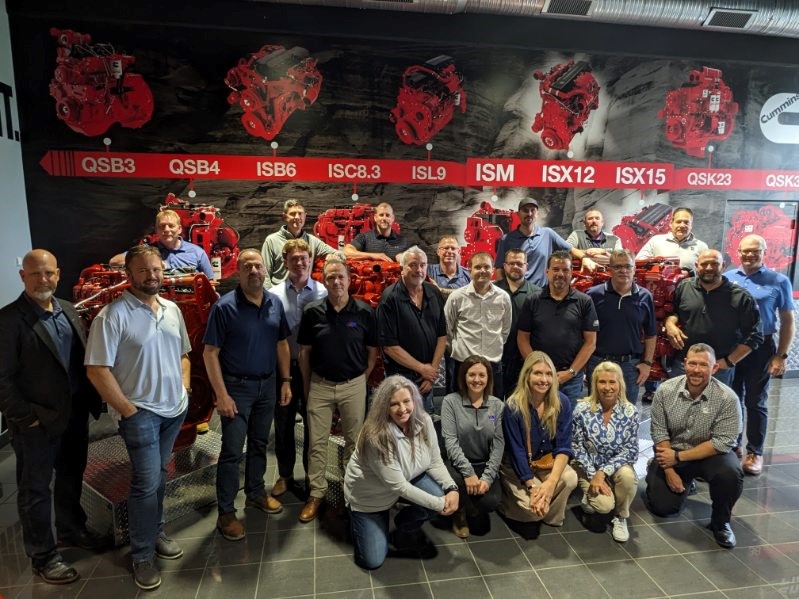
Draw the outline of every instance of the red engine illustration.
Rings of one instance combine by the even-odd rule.
[[[341,249],[355,237],[358,233],[374,229],[374,207],[367,203],[357,203],[351,206],[337,206],[327,210],[319,215],[313,229],[314,234],[330,246]],[[397,234],[402,233],[399,223],[395,221],[392,226],[392,230]]]
[[[56,101],[56,115],[73,130],[87,136],[103,135],[114,123],[119,123],[122,127],[136,129],[146,124],[152,117],[154,105],[152,93],[142,75],[128,72],[136,57],[116,51],[111,44],[92,43],[91,36],[73,31],[50,28],[50,34],[57,38],[58,45],[54,76],[49,85],[49,93]]]
[[[214,406],[214,397],[202,357],[204,346],[202,342],[211,307],[217,301],[218,296],[211,283],[203,273],[196,273],[177,277],[165,277],[160,295],[178,304],[183,315],[192,347],[189,357],[191,362],[191,384],[192,392],[186,417],[174,446],[176,451],[193,443],[196,437],[196,425],[210,420]],[[129,285],[124,270],[100,265],[94,265],[83,270],[77,283],[72,289],[76,308],[89,325],[102,308],[120,295]]]
[[[789,267],[793,261],[794,232],[792,219],[777,207],[767,205],[755,210],[739,210],[732,216],[730,225],[725,238],[724,250],[728,256],[734,257],[733,264],[740,264],[737,252],[740,241],[746,236],[753,233],[761,235],[768,242],[763,260],[769,267],[782,272]]]
[[[623,216],[620,223],[612,228],[612,232],[620,238],[623,247],[635,253],[639,251],[649,239],[655,235],[668,233],[673,209],[668,205],[657,203],[645,207],[636,214]]]
[[[265,45],[259,51],[239,60],[238,65],[230,69],[225,78],[225,84],[233,90],[227,98],[231,105],[239,105],[244,111],[241,121],[246,131],[253,136],[271,140],[279,134],[289,117],[297,110],[304,110],[315,102],[320,92],[323,78],[316,66],[318,61],[310,56],[306,48],[294,47],[288,50],[278,45]]]
[[[446,55],[440,55],[421,65],[414,65],[405,70],[397,98],[397,106],[390,111],[390,119],[395,125],[395,130],[400,140],[406,144],[422,145],[430,140],[451,121],[457,108],[464,114],[466,110],[466,95],[463,89],[463,76],[457,69],[452,58]]]
[[[592,111],[599,106],[599,85],[592,73],[589,65],[584,61],[575,62],[571,60],[566,63],[554,66],[547,74],[539,70],[534,73],[535,79],[540,80],[539,90],[542,100],[542,107],[540,112],[536,114],[532,127],[534,133],[541,133],[542,142],[550,150],[567,150],[574,136],[583,131],[583,125]]]
[[[666,98],[665,105],[658,113],[658,117],[665,120],[665,135],[674,147],[683,149],[689,156],[704,157],[706,148],[711,141],[727,139],[732,132],[739,106],[733,99],[732,92],[722,79],[722,70],[703,66],[701,70],[692,70],[689,74],[689,80],[679,88],[669,92]]]
[[[517,212],[512,210],[496,209],[488,202],[481,202],[480,206],[476,212],[467,218],[464,234],[465,244],[461,252],[462,265],[466,266],[471,256],[479,252],[487,252],[495,258],[498,244],[504,234],[516,228],[520,223]]]
[[[160,206],[160,210],[172,209],[180,216],[183,231],[182,237],[203,249],[213,265],[218,260],[220,264],[221,278],[227,278],[236,272],[239,249],[238,245],[239,235],[237,231],[225,224],[219,209],[213,206],[201,204],[194,205],[169,193],[166,198],[164,205]],[[144,243],[155,243],[158,238],[154,232],[143,239]]]

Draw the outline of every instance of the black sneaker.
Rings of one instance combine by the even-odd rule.
[[[146,560],[133,564],[133,573],[135,582],[138,587],[144,590],[152,590],[161,586],[161,577],[160,572],[152,560]]]
[[[155,552],[158,557],[163,559],[172,560],[182,557],[184,553],[182,549],[178,543],[164,534],[162,533],[156,541]]]
[[[76,570],[70,565],[64,561],[62,557],[59,555],[53,558],[45,564],[40,566],[33,566],[32,569],[33,574],[38,576],[45,582],[49,584],[68,584],[78,580],[80,576]]]

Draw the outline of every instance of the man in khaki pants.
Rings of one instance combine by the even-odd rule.
[[[299,516],[300,522],[310,522],[316,517],[327,490],[325,474],[329,433],[334,409],[339,409],[345,442],[345,461],[352,455],[366,413],[366,382],[375,363],[377,352],[376,323],[372,309],[365,303],[349,296],[350,277],[347,264],[339,259],[330,257],[323,267],[323,281],[328,293],[327,298],[312,302],[305,307],[297,339],[300,346],[299,362],[304,382],[309,429],[309,456],[308,475],[310,482],[310,495]]]

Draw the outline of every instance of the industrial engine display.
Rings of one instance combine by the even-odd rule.
[[[209,422],[214,408],[214,396],[206,371],[203,358],[203,338],[212,305],[217,301],[218,296],[212,284],[203,273],[187,273],[166,270],[160,295],[177,304],[183,316],[192,348],[189,357],[191,364],[191,393],[187,414],[174,446],[175,451],[194,443],[197,424]],[[129,286],[124,269],[97,264],[82,270],[78,281],[73,287],[73,299],[76,309],[89,326],[100,310],[124,292]]]
[[[704,157],[708,144],[713,141],[726,140],[732,133],[739,108],[738,104],[734,101],[732,92],[722,79],[722,70],[706,67],[690,71],[688,82],[668,93],[664,107],[658,112],[658,116],[665,121],[665,135],[673,147],[682,149],[688,155],[700,158]]]
[[[483,201],[474,213],[467,218],[464,233],[465,244],[461,252],[461,262],[463,266],[467,266],[471,257],[478,252],[488,252],[495,260],[498,244],[504,234],[518,227],[520,223],[518,213],[512,210],[496,209],[488,202]]]
[[[265,45],[259,51],[239,60],[239,64],[229,70],[224,80],[226,85],[232,90],[227,99],[230,105],[239,105],[244,111],[241,121],[246,131],[253,136],[271,140],[277,136],[290,116],[297,110],[304,110],[316,102],[324,79],[316,66],[318,61],[310,56],[306,48],[294,47],[288,50],[279,45]]]
[[[637,254],[647,241],[656,235],[669,233],[672,213],[672,208],[664,204],[656,203],[643,208],[636,214],[623,216],[620,223],[612,228],[612,233],[619,237],[623,247]]]
[[[55,72],[49,86],[49,93],[56,101],[56,116],[76,132],[88,136],[102,135],[115,123],[119,123],[122,127],[134,129],[141,127],[151,120],[154,107],[153,95],[142,75],[129,72],[129,68],[135,61],[135,57],[118,51],[110,44],[93,43],[90,35],[64,29],[50,28],[50,34],[56,38],[58,45]]]
[[[757,232],[763,236],[766,241],[766,250],[762,260],[770,267],[778,271],[784,271],[789,268],[793,261],[794,233],[795,224],[790,216],[775,206],[763,206],[758,209],[745,210],[739,210],[733,214],[730,220],[730,225],[725,237],[724,249],[728,256],[737,257],[737,250],[741,241],[745,236]]]
[[[451,121],[457,108],[464,114],[466,110],[466,95],[463,89],[463,76],[457,69],[452,56],[440,55],[429,60],[422,65],[414,65],[405,70],[397,98],[397,105],[390,111],[390,119],[395,125],[395,130],[400,140],[406,144],[422,145],[429,141]]]
[[[599,95],[600,87],[587,62],[570,60],[566,63],[555,65],[547,74],[540,70],[535,71],[534,78],[541,81],[538,88],[542,99],[541,111],[536,114],[532,127],[534,133],[540,133],[543,144],[550,150],[567,150],[574,136],[583,131],[583,125],[592,111],[599,107]]]
[[[359,233],[372,230],[374,226],[374,207],[367,203],[357,203],[351,206],[337,206],[327,210],[319,215],[313,229],[313,234],[332,247],[341,249],[353,239]],[[398,235],[402,232],[399,223],[395,221],[392,225],[392,230]]]

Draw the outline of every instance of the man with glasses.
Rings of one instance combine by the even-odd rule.
[[[590,383],[592,371],[600,362],[608,360],[618,363],[622,369],[628,399],[633,403],[637,402],[639,387],[648,378],[654,356],[657,330],[652,292],[635,284],[635,267],[634,256],[629,250],[617,249],[610,252],[609,261],[611,281],[590,288],[586,293],[593,300],[599,321],[596,348],[587,365],[587,378]]]
[[[763,448],[767,427],[767,405],[770,376],[780,376],[785,374],[787,353],[795,334],[791,283],[786,276],[764,266],[763,259],[767,244],[763,237],[752,234],[743,238],[739,244],[738,253],[741,263],[740,268],[727,271],[725,275],[733,285],[737,285],[750,292],[758,304],[764,335],[763,343],[736,365],[732,388],[740,398],[746,413],[746,429],[747,443],[743,471],[751,475],[761,474],[763,465]],[[774,339],[779,321],[778,340],[776,344]]]

